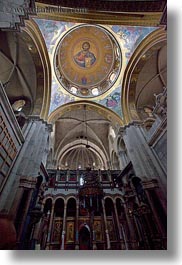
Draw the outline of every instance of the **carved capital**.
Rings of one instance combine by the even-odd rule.
[[[20,181],[19,187],[21,188],[21,187],[30,189],[34,189],[37,182],[37,179],[33,177],[23,176],[21,176]]]

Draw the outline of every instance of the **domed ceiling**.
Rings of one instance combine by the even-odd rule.
[[[121,67],[121,52],[119,46],[113,36],[107,31],[99,26],[85,25],[81,25],[67,32],[60,40],[57,47],[54,58],[54,63],[56,75],[61,85],[70,93],[79,97],[96,97],[102,94],[112,87],[118,77]]]
[[[148,34],[157,29],[157,27],[129,26],[115,25],[93,25],[62,21],[58,21],[34,18],[34,19],[41,31],[46,43],[52,67],[52,77],[51,100],[49,114],[59,107],[67,103],[74,102],[84,99],[91,100],[113,111],[122,117],[121,94],[122,96],[122,80],[126,66],[135,49]]]

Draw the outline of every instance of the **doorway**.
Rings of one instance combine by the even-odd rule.
[[[89,250],[91,249],[90,234],[90,230],[88,226],[87,225],[83,225],[80,229],[79,234],[79,242],[80,248],[78,249],[83,250]]]

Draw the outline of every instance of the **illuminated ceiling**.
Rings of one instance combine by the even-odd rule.
[[[101,25],[93,26],[85,24],[57,21],[41,19],[33,19],[39,27],[45,40],[49,55],[52,67],[52,78],[51,101],[49,114],[57,108],[67,103],[77,101],[84,98],[100,104],[113,111],[122,117],[121,95],[122,93],[122,81],[125,68],[131,56],[136,48],[147,35],[157,29],[156,27],[120,26],[122,25]],[[76,59],[83,48],[82,46],[84,42],[90,43],[89,52],[94,55],[91,63],[87,60],[87,67],[80,65]],[[69,44],[65,50],[66,58],[65,62],[69,64],[63,66],[63,60],[60,47],[70,38],[72,32],[72,34],[74,41]],[[88,30],[84,32],[84,25],[89,30],[99,32],[98,37],[94,36],[93,32],[88,33]],[[113,49],[106,57],[107,52],[106,51],[107,45],[111,45]],[[101,42],[102,35],[104,36],[106,44],[102,47]],[[103,85],[104,81],[109,81],[104,87]],[[81,31],[76,35],[76,30]],[[115,68],[117,60],[118,68]],[[78,75],[77,76],[73,74],[75,71]],[[88,79],[92,76],[92,81]],[[73,71],[70,70],[72,66]],[[105,66],[105,68],[100,67]]]
[[[58,44],[54,58],[54,65],[57,78],[63,88],[75,96],[85,98],[91,98],[101,95],[110,89],[116,81],[119,75],[121,67],[121,52],[119,46],[116,41],[110,33],[101,27],[85,24],[74,28],[66,33]]]

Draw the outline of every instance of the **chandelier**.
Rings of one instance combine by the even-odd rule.
[[[98,179],[98,176],[89,168],[87,168],[85,175],[83,178],[84,182],[82,186],[79,189],[78,195],[81,203],[82,208],[86,209],[91,212],[94,211],[99,211],[99,201],[103,196],[103,190]]]

